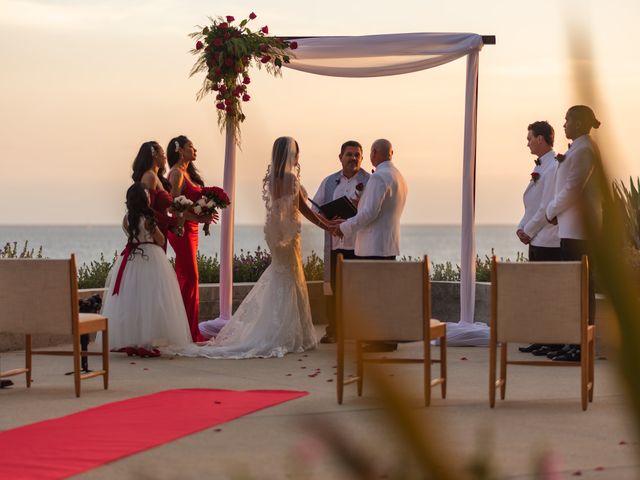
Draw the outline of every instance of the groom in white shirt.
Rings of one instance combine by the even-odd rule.
[[[355,253],[358,258],[394,260],[399,253],[400,231],[400,218],[406,202],[407,192],[407,185],[402,175],[392,162],[393,152],[391,143],[385,139],[378,139],[371,146],[370,160],[376,170],[371,176],[359,203],[357,214],[334,228],[332,233],[340,237],[355,235]]]

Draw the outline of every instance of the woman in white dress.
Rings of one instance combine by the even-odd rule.
[[[128,237],[128,242],[123,253],[115,263],[107,279],[102,314],[109,319],[109,343],[112,351],[124,352],[129,355],[152,356],[160,356],[159,348],[168,347],[172,350],[191,344],[191,338],[184,306],[175,273],[164,252],[165,237],[158,227],[149,204],[149,195],[142,183],[135,182],[128,190],[126,198],[127,214],[123,221],[123,227]]]
[[[302,265],[300,237],[301,213],[313,223],[324,229],[328,229],[333,225],[311,211],[306,202],[306,193],[299,183],[299,148],[296,141],[289,137],[280,137],[274,142],[271,163],[263,182],[263,197],[266,207],[265,240],[271,252],[271,263],[231,318],[216,337],[205,344],[194,344],[179,352],[181,355],[232,359],[281,357],[290,352],[301,352],[314,348],[317,342],[311,316],[307,288]]]

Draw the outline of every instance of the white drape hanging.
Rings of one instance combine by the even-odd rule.
[[[344,36],[302,38],[296,39],[300,47],[292,53],[296,55],[286,67],[313,74],[341,77],[371,77],[403,74],[440,66],[467,55],[467,67],[462,184],[462,220],[460,301],[461,315],[459,324],[448,326],[449,344],[485,344],[488,338],[486,326],[474,324],[475,283],[475,174],[478,62],[483,42],[481,35],[464,33],[413,33],[409,34],[390,34],[348,37]],[[216,330],[230,318],[232,294],[232,273],[233,215],[222,215],[221,265],[229,265],[221,270],[220,287],[221,316],[213,322]],[[235,172],[235,148],[230,149],[228,144],[225,154],[225,188],[229,193],[229,187],[235,183],[235,178],[227,180],[227,172]]]

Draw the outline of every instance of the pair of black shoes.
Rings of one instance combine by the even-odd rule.
[[[554,361],[558,361],[579,362],[581,359],[581,351],[579,345],[565,345],[562,349],[557,352],[552,356],[548,356]]]
[[[547,356],[562,349],[565,346],[561,344],[532,344],[526,347],[519,347],[519,351],[525,353],[530,353],[536,356]]]

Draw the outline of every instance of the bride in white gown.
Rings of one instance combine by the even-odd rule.
[[[215,338],[204,344],[192,344],[179,351],[179,355],[235,359],[281,357],[290,352],[302,352],[315,347],[317,343],[311,317],[308,294],[302,265],[300,237],[301,213],[313,223],[324,229],[330,228],[332,223],[316,215],[306,204],[306,193],[299,183],[299,146],[292,137],[280,137],[274,142],[271,163],[263,182],[263,197],[266,207],[265,240],[271,252],[272,261],[253,288],[227,323]]]

